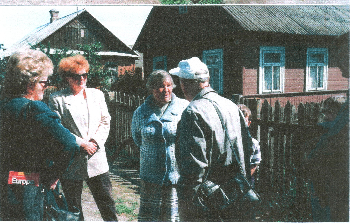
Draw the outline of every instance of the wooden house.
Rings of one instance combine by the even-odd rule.
[[[348,5],[222,5],[218,6],[154,6],[147,19],[133,49],[143,53],[145,76],[156,69],[162,69],[169,70],[177,66],[178,61],[196,56],[202,59],[209,67],[211,78],[211,86],[221,94],[227,97],[237,96],[271,99],[279,99],[282,103],[297,97],[299,102],[311,101],[320,101],[332,95],[346,95],[348,89],[349,41],[350,10]]]
[[[28,48],[34,45],[41,44],[45,46],[50,46],[51,52],[49,53],[54,53],[56,49],[66,48],[72,50],[78,50],[78,44],[85,45],[101,42],[102,48],[98,53],[101,57],[101,63],[108,69],[112,71],[118,72],[118,75],[122,75],[128,70],[134,70],[135,66],[135,61],[139,58],[138,54],[120,40],[88,12],[84,9],[60,18],[58,10],[52,9],[50,12],[50,22],[43,25],[37,28],[18,42],[5,51],[5,57],[10,55],[16,51],[23,48]]]

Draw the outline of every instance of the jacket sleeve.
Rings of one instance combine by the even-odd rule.
[[[96,131],[91,137],[91,138],[95,140],[99,146],[104,146],[105,143],[108,137],[110,128],[110,123],[111,117],[108,111],[108,109],[103,92],[99,91],[98,92],[98,100],[99,104],[95,106],[99,106],[101,111],[101,115],[99,125]]]
[[[62,96],[60,95],[51,94],[49,98],[49,100],[48,105],[50,109],[58,115],[61,120],[62,118],[63,111],[62,106],[62,101],[60,105],[60,101],[62,100]],[[78,136],[73,133],[71,133],[75,136],[76,140],[76,143],[80,146],[85,142],[82,138]]]
[[[61,114],[59,112],[59,105],[57,101],[57,98],[56,98],[51,94],[49,98],[49,100],[48,105],[50,109],[58,115],[61,120]]]
[[[37,127],[41,129],[41,131],[37,133],[42,133],[42,136],[46,136],[45,139],[41,139],[46,143],[42,145],[47,147],[48,153],[58,175],[66,170],[71,162],[73,157],[75,153],[79,152],[79,147],[76,143],[75,136],[71,134],[69,130],[63,127],[61,123],[58,115],[50,110],[48,106],[44,103],[39,101],[32,101],[31,112],[33,116],[33,120],[37,123],[34,127]]]
[[[140,111],[139,113],[140,108],[138,108],[134,113],[132,119],[132,123],[131,127],[132,135],[134,141],[137,146],[140,147],[142,143],[141,133],[140,120],[139,122]]]

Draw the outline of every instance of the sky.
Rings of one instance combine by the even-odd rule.
[[[8,48],[13,44],[17,42],[36,28],[49,22],[50,22],[50,10],[55,9],[59,11],[59,17],[63,17],[72,13],[77,10],[85,9],[95,18],[118,38],[127,45],[133,45],[137,38],[152,7],[147,5],[133,6],[84,6],[81,5],[77,6],[0,6],[0,44],[4,44],[4,48]]]

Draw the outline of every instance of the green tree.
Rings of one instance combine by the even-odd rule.
[[[6,70],[7,60],[4,58],[0,58],[0,86],[2,86],[5,75]],[[4,51],[5,49],[4,50],[4,45],[2,44],[0,44],[0,51]]]
[[[112,84],[111,89],[112,91],[116,91],[125,93],[138,95],[145,96],[147,95],[147,91],[145,87],[145,82],[142,78],[142,71],[139,67],[134,70],[130,71],[126,71],[124,75],[119,76],[117,81]]]
[[[160,0],[161,4],[223,4],[223,0]]]

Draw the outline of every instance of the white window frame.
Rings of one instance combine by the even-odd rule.
[[[164,70],[167,71],[167,56],[156,56],[158,57],[154,57],[153,60],[153,71],[156,70]],[[164,67],[161,69],[158,68],[156,69],[156,64],[159,62],[163,62]]]
[[[209,70],[214,68],[218,69],[219,73],[218,76],[218,80],[214,80],[212,74],[210,74],[211,77],[210,80],[211,85],[214,81],[217,82],[218,82],[218,88],[214,88],[219,94],[223,94],[223,49],[213,49],[211,50],[204,50],[203,53],[203,64],[204,62],[207,66]],[[211,55],[215,55],[218,56],[219,60],[220,61],[216,64],[215,65],[207,64],[207,57]],[[214,87],[212,84],[212,88]]]
[[[327,90],[328,70],[328,49],[326,48],[308,48],[307,50],[307,54],[306,73],[306,79],[305,77],[306,84],[305,82],[306,91],[318,91]],[[310,75],[311,74],[310,70],[311,66],[323,67],[323,86],[319,87],[317,82],[316,87],[312,87],[312,83]],[[323,54],[324,56],[324,63],[310,62],[310,56],[312,53],[316,53]]]
[[[260,63],[259,68],[259,94],[268,93],[283,93],[284,91],[285,70],[285,47],[267,46],[263,46],[261,47],[260,48],[260,55],[259,59]],[[266,67],[269,66],[275,67],[279,66],[280,70],[279,79],[279,88],[274,90],[273,88],[269,89],[265,89],[265,76],[264,78],[265,72],[265,67]],[[280,62],[270,62],[272,63],[265,62],[265,58],[264,57],[265,53],[280,53]],[[272,81],[271,85],[273,85],[273,79]],[[272,77],[273,78],[273,74]]]

